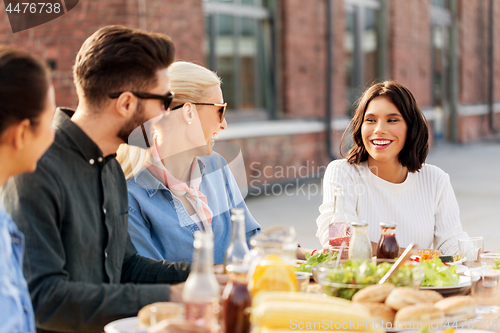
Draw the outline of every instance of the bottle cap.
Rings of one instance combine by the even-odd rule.
[[[351,225],[354,227],[359,227],[368,226],[368,223],[364,221],[360,221],[356,222],[352,222]]]
[[[392,222],[381,222],[380,225],[383,228],[396,228],[397,224]]]

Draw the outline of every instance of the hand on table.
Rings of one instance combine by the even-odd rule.
[[[175,284],[170,286],[170,297],[169,301],[171,302],[182,303],[182,294],[185,283],[183,282],[184,283]]]

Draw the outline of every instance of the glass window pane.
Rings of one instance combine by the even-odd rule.
[[[448,1],[446,0],[432,0],[432,6],[444,8],[448,8]]]
[[[234,66],[234,56],[235,52],[234,47],[234,20],[232,16],[224,15],[217,15],[218,34],[215,45],[215,54],[217,65],[217,72],[222,80],[222,89],[225,101],[228,103],[228,109],[234,109],[235,97]]]
[[[355,100],[356,86],[355,79],[354,60],[355,44],[355,40],[354,36],[355,30],[356,16],[355,11],[348,11],[346,14],[346,29],[344,39],[344,47],[346,54],[346,58],[345,62],[346,68],[346,92],[347,90],[346,102],[348,111],[350,111]]]
[[[241,37],[239,40],[240,68],[240,85],[241,101],[240,110],[253,109],[256,107],[255,102],[256,91],[255,90],[256,77],[257,43],[256,25],[257,23],[256,19],[242,18],[241,23]]]
[[[447,97],[445,93],[446,92],[447,84],[448,60],[448,51],[447,47],[448,29],[441,26],[434,26],[432,31],[433,39],[432,37],[433,47],[433,79],[434,105],[439,105],[444,106],[447,102]]]
[[[377,34],[377,10],[365,8],[364,16],[365,20],[363,24],[364,28],[362,37],[361,42],[361,48],[363,53],[364,63],[364,86],[370,85],[372,83],[378,78],[377,67],[377,61],[378,63],[377,54],[378,45]]]

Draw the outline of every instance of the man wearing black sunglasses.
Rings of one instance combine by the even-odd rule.
[[[54,143],[41,159],[35,173],[16,177],[2,188],[0,199],[26,236],[25,275],[32,298],[38,332],[102,332],[104,324],[120,318],[134,316],[142,306],[158,301],[181,301],[182,285],[166,285],[185,281],[189,272],[189,264],[158,261],[138,256],[127,232],[128,218],[128,203],[126,182],[115,155],[119,145],[126,142],[130,133],[141,124],[154,118],[160,118],[169,107],[173,97],[170,87],[167,69],[174,59],[174,47],[168,36],[117,26],[108,26],[99,30],[87,39],[78,53],[73,74],[79,100],[77,110],[57,109],[54,121],[56,136]]]

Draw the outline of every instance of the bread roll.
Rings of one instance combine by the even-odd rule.
[[[429,302],[427,303],[435,303],[439,301],[443,300],[444,297],[438,292],[433,290],[421,290],[418,292],[428,299]]]
[[[377,284],[364,288],[359,291],[352,297],[352,301],[357,302],[378,302],[383,303],[395,287],[393,284],[385,283],[383,284]]]
[[[456,296],[444,299],[434,304],[435,307],[443,311],[446,317],[451,321],[456,321],[475,318],[476,314],[476,306],[475,302],[473,298],[469,296]]]
[[[385,304],[394,309],[399,310],[407,306],[422,303],[433,303],[433,300],[428,297],[428,293],[423,292],[409,287],[400,287],[394,289],[389,295],[386,300]]]
[[[429,327],[429,324],[434,325],[442,325],[444,322],[444,312],[433,305],[429,304],[416,304],[405,307],[397,312],[395,316],[394,328],[399,330],[402,329],[417,329]]]
[[[138,316],[140,322],[146,325],[150,326],[151,311],[151,307],[155,306],[157,311],[156,317],[157,323],[163,320],[167,319],[171,319],[179,316],[184,313],[184,308],[183,304],[168,302],[159,302],[151,304],[144,307],[139,311]]]
[[[384,327],[388,327],[386,323],[390,322],[392,324],[394,320],[396,312],[391,308],[383,303],[373,302],[362,302],[364,303],[359,303],[369,310],[370,314],[372,317],[373,322],[384,323]]]

